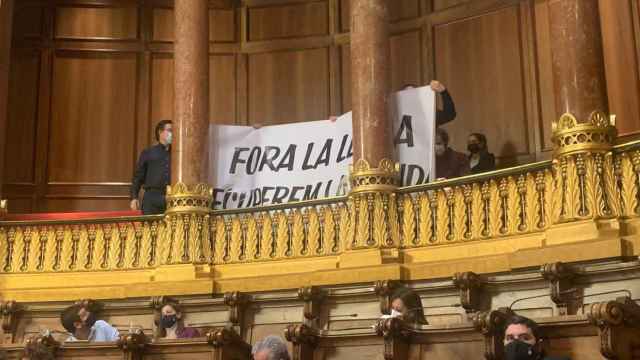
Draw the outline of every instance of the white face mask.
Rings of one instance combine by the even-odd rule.
[[[390,316],[393,318],[396,317],[401,317],[402,315],[402,313],[394,309],[392,309],[391,312]]]
[[[440,144],[436,144],[435,147],[435,151],[437,155],[443,155],[446,149],[444,145]]]
[[[173,144],[172,143],[172,132],[169,132],[166,138],[166,141],[167,145]]]

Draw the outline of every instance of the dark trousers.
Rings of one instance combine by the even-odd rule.
[[[144,215],[164,214],[166,207],[165,193],[159,190],[151,189],[146,189],[143,197],[142,204],[142,211]]]

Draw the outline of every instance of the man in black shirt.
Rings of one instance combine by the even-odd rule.
[[[147,148],[141,153],[133,176],[131,190],[131,201],[130,206],[132,210],[137,210],[141,207],[138,198],[141,187],[145,189],[144,196],[142,202],[142,211],[144,215],[159,214],[163,213],[166,209],[166,202],[165,198],[166,188],[170,183],[171,165],[171,161],[170,146],[172,142],[172,124],[171,120],[162,120],[156,125],[155,132],[155,137],[159,144]]]

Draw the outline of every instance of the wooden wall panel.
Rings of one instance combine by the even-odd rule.
[[[17,6],[14,13],[14,21],[13,34],[14,38],[33,37],[38,37],[42,35],[43,19],[43,10],[41,6],[33,5],[28,6]]]
[[[55,26],[55,36],[58,38],[97,38],[120,39],[133,39],[137,38],[137,7],[113,8],[57,7],[56,11]]]
[[[601,26],[605,56],[606,77],[610,107],[610,112],[617,115],[617,126],[619,133],[624,134],[635,132],[640,132],[640,90],[639,55],[638,48],[640,44],[639,33],[632,31],[640,26],[640,15],[637,2],[633,7],[634,0],[620,0],[616,1],[600,1]]]
[[[350,51],[350,47],[348,44],[340,47],[340,51],[341,69],[342,69],[341,76],[342,106],[343,113],[351,111],[351,66]]]
[[[329,117],[329,101],[328,48],[323,48],[282,52],[251,54],[249,58],[248,72],[249,76],[249,123],[274,124],[326,119]]]
[[[392,23],[397,21],[416,18],[420,16],[420,0],[397,0],[395,1],[389,2],[389,16]]]
[[[173,119],[174,110],[173,106],[174,94],[173,59],[171,55],[165,54],[154,54],[151,63],[151,89],[150,94],[151,102],[151,122],[153,124],[162,119]]]
[[[52,113],[50,125],[50,138],[48,172],[48,181],[53,182],[128,182],[131,177],[135,135],[136,57],[131,54],[72,54],[57,54],[54,60],[53,70]]]
[[[460,338],[455,341],[444,343],[424,344],[420,346],[420,359],[446,359],[455,360],[478,359],[482,358],[481,354],[484,352],[484,344],[480,341],[470,341],[468,340],[464,341]]]
[[[210,93],[210,122],[221,124],[237,124],[236,113],[236,71],[235,73],[236,62],[235,55],[216,55],[210,57]]]
[[[32,50],[13,51],[11,62],[12,67],[9,84],[9,107],[7,133],[5,153],[5,183],[35,183],[35,158],[37,115],[37,99],[40,62],[39,52]]]
[[[393,70],[391,74],[391,83],[392,91],[397,91],[402,89],[404,85],[411,84],[418,85],[422,83],[422,78],[421,71],[422,67],[421,60],[421,51],[420,47],[421,43],[420,31],[411,31],[400,35],[392,36],[390,44],[391,52],[391,66]]]
[[[235,55],[212,55],[209,68],[210,74],[210,122],[222,124],[236,124],[236,101],[235,91],[236,86]],[[151,125],[162,119],[173,119],[174,110],[173,57],[168,54],[156,54],[152,57],[151,74]]]
[[[464,151],[468,134],[472,132],[481,132],[487,135],[489,142],[489,150],[495,153],[497,157],[511,157],[530,153],[529,145],[528,122],[525,105],[523,57],[520,46],[520,36],[519,9],[516,5],[476,17],[436,26],[434,31],[435,53],[435,76],[447,86],[455,101],[458,115],[454,122],[445,126],[450,133],[452,147],[460,151]],[[501,123],[510,126],[499,126]]]
[[[319,2],[296,3],[287,5],[283,5],[263,7],[251,7],[248,11],[248,32],[250,41],[257,41],[282,38],[301,37],[316,35],[324,35],[328,34],[328,5],[327,1],[317,1]]]
[[[173,41],[174,27],[174,18],[173,9],[167,8],[152,8],[152,39],[155,41]]]
[[[553,81],[551,50],[550,44],[551,36],[549,25],[549,15],[548,2],[535,2],[535,8],[536,28],[535,28],[537,48],[537,61],[539,94],[541,114],[538,125],[541,134],[540,138],[541,150],[546,151],[552,150],[552,144],[551,140],[552,134],[552,130],[551,126],[556,117],[555,102],[555,93]]]
[[[235,35],[236,31],[235,24],[235,11],[228,9],[209,9],[209,33],[210,41],[217,42],[231,42],[235,41]],[[152,8],[152,37],[153,41],[174,41],[174,14],[172,8]]]

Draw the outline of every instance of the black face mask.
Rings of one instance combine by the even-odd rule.
[[[173,314],[175,315],[164,315],[161,317],[160,324],[162,328],[170,328],[174,326],[177,321],[177,315]]]
[[[479,144],[468,144],[467,149],[470,153],[478,153],[480,151],[480,147]]]
[[[539,354],[536,350],[534,346],[519,340],[515,340],[510,343],[506,345],[504,349],[505,355],[505,360],[533,360],[538,359]]]

